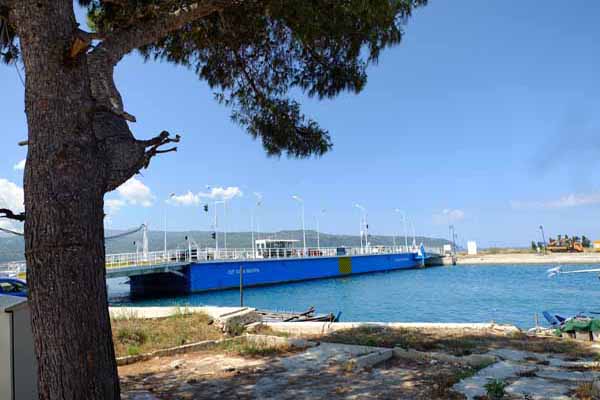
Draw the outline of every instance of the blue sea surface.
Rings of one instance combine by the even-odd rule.
[[[302,311],[314,305],[319,313],[342,311],[342,321],[420,322],[486,322],[493,321],[514,324],[523,328],[534,326],[534,314],[546,310],[563,315],[570,316],[580,312],[600,311],[600,281],[597,274],[584,274],[562,275],[552,278],[547,278],[546,271],[551,265],[536,266],[528,265],[466,266],[405,270],[244,289],[245,305],[262,309],[285,311]],[[230,290],[163,298],[136,300],[128,297],[128,287],[123,280],[109,280],[109,294],[112,305],[153,306],[197,306],[202,305],[239,306],[239,290]],[[563,270],[583,269],[587,266],[562,266]]]

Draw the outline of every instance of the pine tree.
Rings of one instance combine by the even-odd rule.
[[[127,111],[112,74],[117,64],[130,52],[138,50],[149,60],[162,60],[192,68],[214,90],[216,99],[231,110],[232,119],[262,143],[268,155],[300,157],[320,156],[332,148],[329,132],[301,112],[300,104],[289,96],[290,90],[299,90],[315,98],[332,98],[344,91],[361,92],[367,81],[367,66],[376,63],[383,49],[401,42],[403,26],[415,7],[425,4],[426,0],[274,0],[268,1],[212,0],[78,0],[87,10],[91,32],[81,29],[75,21],[73,0],[0,0],[0,50],[5,63],[23,62],[26,77],[25,106],[28,128],[28,156],[24,175],[25,213],[17,216],[9,210],[0,210],[3,217],[24,219],[26,255],[35,348],[39,366],[40,399],[119,399],[119,387],[107,306],[104,263],[103,197],[149,164],[156,155],[177,150],[166,146],[181,139],[164,130],[148,141],[136,139],[129,126],[137,119]]]

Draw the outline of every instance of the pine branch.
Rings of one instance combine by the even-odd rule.
[[[0,208],[0,218],[4,218],[14,220],[21,222],[25,222],[25,214],[24,212],[17,214],[16,214],[11,210],[2,208],[1,210]]]
[[[122,57],[135,49],[155,42],[161,39],[167,35],[184,27],[185,25],[206,17],[214,12],[221,11],[225,8],[238,4],[243,0],[209,0],[205,1],[201,1],[186,5],[174,11],[158,15],[155,20],[151,21],[146,20],[140,21],[125,29],[106,34],[106,38],[93,52],[103,53],[111,65],[116,65]]]
[[[175,135],[175,137],[171,139],[169,132],[163,130],[160,135],[152,139],[141,142],[147,147],[151,147],[145,151],[144,156],[143,168],[147,168],[151,160],[155,155],[160,154],[177,151],[177,147],[174,147],[166,149],[160,149],[160,147],[166,144],[171,143],[177,143],[181,140],[179,135]]]

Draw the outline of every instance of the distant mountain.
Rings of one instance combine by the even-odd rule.
[[[215,247],[215,242],[211,237],[211,231],[191,231],[187,232],[167,232],[167,245],[168,249],[187,247],[186,236],[201,247]],[[2,236],[0,240],[0,262],[23,260],[24,243],[22,237],[14,237]],[[136,252],[134,242],[141,244],[142,234],[140,232],[132,235],[106,241],[106,250],[108,254]],[[354,246],[360,246],[360,237],[356,235],[344,235],[320,233],[320,247]],[[248,232],[227,232],[227,248],[250,248],[252,244],[252,234]],[[255,233],[255,239],[273,238],[298,240],[298,247],[302,247],[302,231],[297,229],[292,231],[284,231],[264,233]],[[148,231],[149,251],[162,250],[164,246],[164,232],[158,231]],[[450,242],[444,239],[429,238],[418,236],[416,240],[417,244],[423,243],[427,246],[439,247]],[[395,239],[391,236],[374,235],[369,237],[372,245],[393,245]],[[307,247],[317,247],[317,231],[307,230],[306,235]],[[224,234],[219,232],[219,247],[223,249],[225,239]],[[404,236],[397,236],[395,240],[398,245],[404,244]],[[107,236],[118,234],[125,231],[106,231]],[[408,240],[409,245],[413,242],[410,236]]]

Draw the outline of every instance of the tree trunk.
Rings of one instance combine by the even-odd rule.
[[[28,153],[24,181],[26,221],[25,226],[25,246],[35,349],[38,361],[39,399],[119,399],[119,385],[107,305],[105,278],[103,217],[103,199],[105,187],[106,161],[94,134],[93,117],[93,101],[85,52],[73,60],[67,57],[76,27],[72,0],[18,0],[11,12],[17,23],[26,74],[25,108],[28,125]]]

